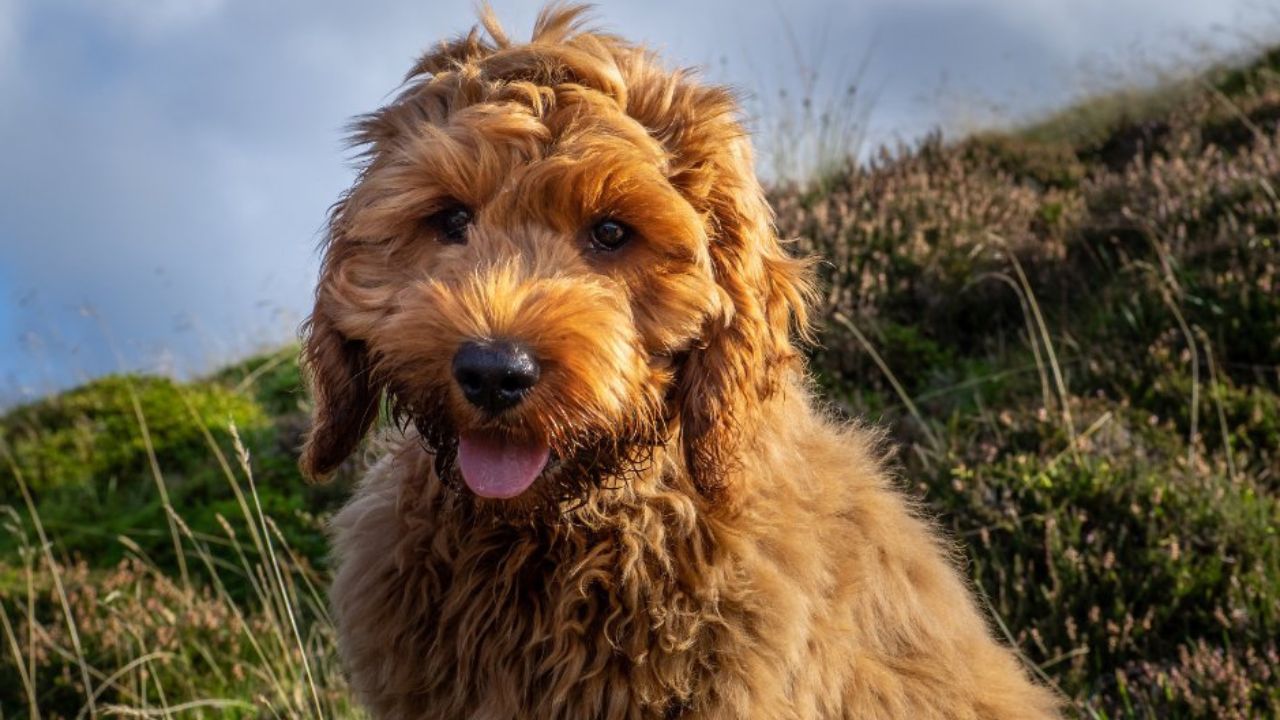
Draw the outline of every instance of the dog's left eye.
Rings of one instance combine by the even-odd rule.
[[[626,243],[631,238],[632,232],[630,228],[621,222],[611,219],[605,219],[596,223],[591,230],[591,238],[593,245],[604,250],[616,250]]]
[[[471,211],[464,206],[456,205],[436,213],[429,218],[427,222],[437,233],[439,241],[444,244],[465,244],[467,239],[467,231],[473,219]]]

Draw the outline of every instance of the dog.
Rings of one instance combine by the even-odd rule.
[[[300,463],[309,478],[325,478],[348,460],[380,417],[388,429],[369,446],[376,457],[332,525],[336,567],[330,595],[341,651],[354,692],[377,718],[500,720],[519,718],[615,719],[1058,718],[1057,696],[1029,680],[1013,653],[994,639],[939,535],[896,488],[876,432],[832,419],[812,392],[799,348],[810,340],[811,262],[790,256],[777,236],[732,92],[666,68],[644,48],[588,27],[582,6],[552,5],[540,12],[530,42],[513,42],[487,9],[478,29],[433,49],[413,66],[398,97],[353,125],[353,144],[364,150],[358,178],[332,209],[313,312],[305,325],[303,354],[316,406]]]

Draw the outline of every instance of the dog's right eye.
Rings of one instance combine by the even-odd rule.
[[[427,223],[436,233],[438,241],[444,244],[465,244],[467,239],[467,231],[473,220],[471,211],[464,206],[456,205],[436,213],[428,218]]]
[[[591,229],[590,233],[592,244],[600,250],[609,251],[617,250],[627,243],[631,235],[631,231],[629,227],[618,221],[607,218],[595,224]]]

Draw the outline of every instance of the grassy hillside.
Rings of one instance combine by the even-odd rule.
[[[879,419],[894,432],[902,481],[962,544],[974,585],[989,604],[994,623],[1082,717],[1246,718],[1280,716],[1280,264],[1280,54],[1279,49],[1254,63],[1153,92],[1099,98],[1019,131],[884,150],[873,162],[772,192],[780,229],[804,252],[823,255],[823,345],[813,351],[815,372],[836,411]],[[346,480],[319,489],[303,484],[292,464],[307,410],[292,347],[183,385],[159,378],[111,377],[10,413],[0,421],[0,618],[0,716],[76,717],[116,707],[220,716],[351,716],[320,591],[325,581],[323,520],[347,490]]]

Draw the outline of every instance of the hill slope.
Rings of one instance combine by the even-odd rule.
[[[976,137],[948,146],[935,139],[883,154],[871,165],[824,178],[812,188],[774,193],[781,229],[823,258],[825,339],[815,354],[822,382],[836,401],[855,414],[884,415],[903,444],[903,475],[968,546],[974,578],[1026,654],[1086,708],[1112,715],[1255,717],[1280,713],[1280,666],[1275,639],[1280,629],[1280,292],[1280,50],[1247,67],[1214,73],[1177,87],[1075,107],[1021,132]],[[915,419],[870,351],[873,347],[921,414]],[[862,337],[835,317],[852,318]]]

